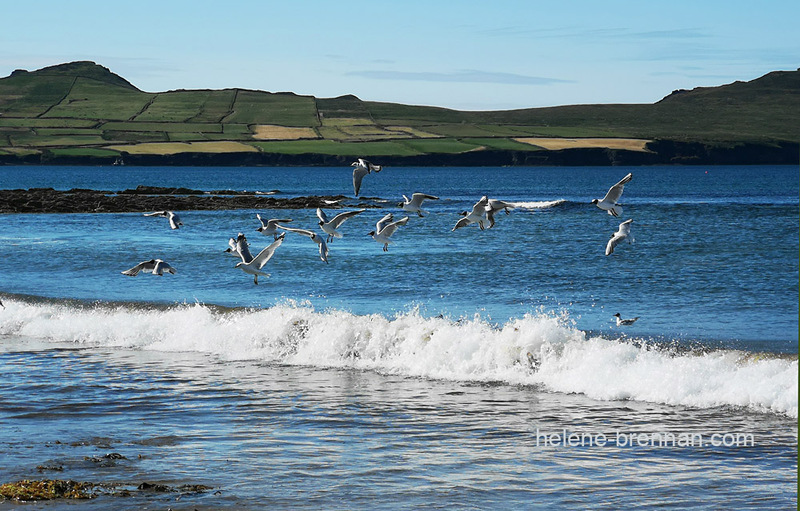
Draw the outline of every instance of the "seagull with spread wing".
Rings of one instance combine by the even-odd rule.
[[[632,177],[632,173],[629,173],[620,181],[611,187],[603,199],[593,199],[591,203],[597,205],[597,207],[607,212],[614,217],[619,217],[622,212],[622,206],[617,203],[621,197],[624,189],[624,185],[631,181]]]
[[[438,200],[439,197],[422,193],[413,193],[410,200],[406,195],[402,195],[405,202],[398,203],[398,206],[402,208],[405,211],[412,213],[416,213],[419,217],[424,217],[423,213],[429,213],[421,208],[422,204],[425,200]]]
[[[399,226],[406,225],[409,219],[408,215],[397,221],[393,221],[393,214],[389,213],[382,218],[376,225],[376,230],[368,233],[377,242],[383,244],[383,251],[388,251],[388,245],[392,242],[391,237]]]
[[[263,276],[267,277],[270,275],[261,271],[261,270],[272,257],[275,251],[282,243],[286,233],[281,233],[275,241],[264,249],[256,256],[249,261],[245,261],[244,255],[242,255],[242,261],[236,264],[235,268],[239,268],[246,273],[254,276],[254,284],[258,285],[258,277]],[[247,253],[249,254],[249,249]]]
[[[329,220],[327,216],[321,208],[317,208],[316,213],[319,220],[320,229],[328,235],[327,240],[329,243],[333,241],[333,238],[341,238],[342,234],[337,230],[342,223],[348,219],[365,211],[365,209],[350,211],[341,213]]]

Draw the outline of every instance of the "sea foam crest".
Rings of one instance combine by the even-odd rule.
[[[510,202],[515,208],[522,209],[533,210],[542,209],[546,209],[562,205],[567,203],[568,201],[564,199],[558,199],[560,200],[544,201],[532,201]]]
[[[584,394],[598,400],[636,400],[695,407],[738,406],[757,411],[777,413],[797,418],[798,368],[797,358],[755,357],[733,350],[673,353],[666,349],[625,341],[590,337],[573,326],[566,317],[543,313],[526,315],[497,326],[480,317],[456,319],[439,317],[427,319],[414,310],[391,318],[379,314],[358,316],[342,310],[316,311],[311,306],[289,302],[264,309],[224,310],[197,304],[158,309],[108,305],[84,307],[59,304],[31,304],[5,299],[6,307],[0,315],[0,336],[30,338],[52,342],[162,351],[192,351],[213,354],[222,360],[250,360],[329,367],[348,367],[394,374],[465,381],[498,381],[514,384],[539,385],[550,391]]]

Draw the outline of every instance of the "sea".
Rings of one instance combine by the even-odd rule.
[[[289,231],[256,285],[226,250],[230,238],[244,232],[254,254],[274,241],[258,232],[257,217],[291,219],[290,227],[319,231],[315,209],[178,211],[184,226],[172,231],[166,219],[129,213],[0,214],[0,484],[29,479],[58,479],[93,483],[94,499],[26,503],[0,501],[0,509],[650,509],[797,509],[798,339],[800,171],[797,166],[538,167],[387,167],[364,178],[359,199],[353,196],[351,167],[264,167],[0,166],[0,189],[33,188],[123,190],[143,185],[272,194],[279,198],[345,195],[325,213],[365,210],[343,223],[324,263],[311,239]],[[436,195],[394,233],[387,252],[368,235],[384,215],[406,216],[397,203],[416,192]],[[482,230],[475,224],[453,231],[454,224],[483,196],[512,203],[514,209],[496,214],[496,225]],[[618,219],[590,204],[630,171]],[[153,257],[168,261],[177,274],[125,276],[120,272]],[[623,220],[633,219],[630,237],[606,257],[606,244]],[[617,327],[615,313],[638,321]]]

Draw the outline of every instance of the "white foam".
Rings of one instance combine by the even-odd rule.
[[[755,411],[777,413],[797,418],[798,364],[796,359],[756,357],[732,350],[675,354],[663,349],[598,338],[589,338],[565,317],[546,313],[532,314],[496,326],[479,317],[456,320],[445,318],[424,318],[416,310],[389,318],[382,315],[360,316],[337,310],[320,312],[307,305],[292,302],[265,309],[222,312],[199,304],[176,306],[161,310],[104,306],[82,307],[54,304],[30,304],[6,298],[6,308],[0,311],[0,335],[7,337],[29,337],[52,342],[164,351],[191,351],[210,353],[227,360],[250,360],[330,367],[349,367],[403,375],[469,381],[500,381],[512,384],[539,384],[551,391],[584,394],[598,400],[637,400],[694,407],[739,406]],[[539,371],[533,371],[527,362],[528,351],[541,360]]]
[[[533,210],[542,209],[547,209],[564,204],[568,201],[564,199],[558,199],[560,200],[548,201],[531,201],[513,202],[509,202],[509,204],[513,205],[515,208]]]

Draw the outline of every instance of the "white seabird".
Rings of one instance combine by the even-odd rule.
[[[496,199],[489,199],[486,206],[487,218],[489,222],[489,228],[494,227],[495,223],[495,213],[501,211],[505,211],[506,215],[510,214],[508,209],[514,209],[516,206],[510,203]]]
[[[265,220],[257,212],[256,216],[261,223],[261,227],[258,228],[257,231],[265,235],[272,235],[276,241],[278,237],[278,224],[283,223],[288,223],[292,221],[291,219],[273,219]]]
[[[481,230],[485,230],[485,223],[488,222],[487,210],[488,200],[487,196],[483,196],[473,207],[469,213],[465,211],[460,214],[463,216],[456,224],[451,231],[455,231],[459,228],[464,227],[473,223],[478,223]]]
[[[122,274],[134,277],[138,275],[142,271],[149,272],[155,275],[163,276],[164,272],[175,274],[176,270],[163,260],[159,259],[150,259],[152,260],[142,262],[130,269],[121,272]]]
[[[253,258],[248,262],[244,261],[244,257],[242,257],[243,261],[237,263],[235,267],[241,269],[245,272],[254,276],[254,284],[258,285],[258,275],[269,277],[269,274],[261,271],[261,270],[273,255],[277,247],[281,245],[285,236],[285,233],[281,233],[275,241],[264,249],[254,258]]]
[[[367,160],[362,158],[350,164],[355,167],[353,174],[353,181],[355,196],[358,197],[363,177],[372,172],[379,172],[382,170],[382,166],[373,164]]]
[[[365,209],[363,209],[346,212],[341,213],[329,220],[327,216],[321,208],[317,208],[316,213],[319,219],[320,228],[328,235],[327,239],[328,243],[332,242],[334,237],[341,238],[343,235],[337,231],[338,227],[345,221],[350,218],[365,211]]]
[[[617,326],[628,326],[634,324],[639,318],[640,317],[636,317],[629,319],[622,319],[620,313],[617,313],[613,315],[616,317],[616,322]]]
[[[597,207],[608,212],[611,216],[618,217],[622,212],[622,206],[617,204],[623,192],[624,185],[632,180],[632,173],[629,173],[620,181],[611,187],[603,199],[593,199],[591,203],[597,205]]]
[[[297,233],[308,237],[319,245],[319,251],[320,259],[326,263],[328,263],[327,257],[329,252],[327,245],[324,239],[319,235],[313,231],[282,226],[278,227],[282,229],[288,231]]]
[[[629,238],[632,219],[630,219],[623,222],[619,225],[618,231],[612,234],[611,238],[608,242],[606,247],[605,254],[607,256],[613,253],[615,248],[618,244],[624,240]],[[632,236],[628,241],[631,242],[632,240]]]
[[[402,208],[405,211],[412,213],[416,213],[420,217],[424,217],[423,213],[429,213],[421,208],[422,203],[426,200],[438,200],[439,197],[422,193],[413,193],[410,200],[406,195],[402,195],[405,202],[398,203],[398,206]]]
[[[371,231],[368,235],[372,236],[375,241],[383,244],[383,251],[388,251],[388,245],[392,242],[391,237],[399,226],[405,225],[410,220],[408,216],[393,222],[393,214],[389,213],[376,223],[376,231]]]
[[[170,226],[173,230],[178,228],[183,225],[183,224],[179,216],[172,211],[157,211],[150,213],[145,213],[144,216],[156,216],[161,217],[168,218]]]

